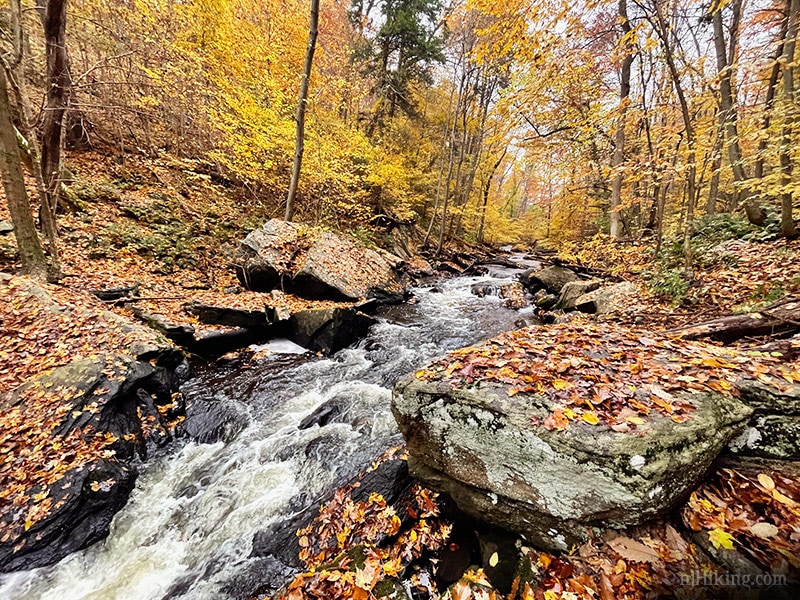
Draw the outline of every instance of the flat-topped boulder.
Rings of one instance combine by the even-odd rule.
[[[547,327],[531,327],[504,334],[479,346],[458,350],[403,380],[395,388],[392,409],[407,443],[411,473],[432,487],[450,494],[460,508],[472,516],[520,533],[538,546],[563,551],[587,539],[589,528],[622,528],[649,520],[677,506],[688,495],[729,440],[744,429],[754,409],[740,401],[732,384],[765,373],[789,386],[793,378],[777,356],[740,356],[734,350],[671,339],[641,330],[614,328],[607,324],[568,323]]]
[[[387,302],[402,301],[406,291],[396,270],[403,264],[401,260],[386,252],[371,249],[352,238],[276,219],[272,219],[260,228],[250,233],[241,244],[237,274],[242,285],[249,290],[265,292],[278,288],[305,298],[341,300],[354,300],[372,298]]]

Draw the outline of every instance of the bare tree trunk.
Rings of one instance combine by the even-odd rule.
[[[628,38],[631,31],[631,27],[627,12],[627,0],[618,0],[618,11],[622,32],[622,43],[625,49],[625,55],[622,62],[620,73],[620,97],[618,121],[614,139],[615,146],[611,164],[613,173],[610,214],[610,234],[613,240],[618,240],[621,236],[621,217],[620,213],[623,178],[621,167],[624,161],[625,130],[629,96],[631,85],[630,81],[633,56]]]
[[[718,197],[721,166],[721,155],[724,138],[724,129],[722,112],[720,110],[718,117],[717,133],[714,145],[712,150],[711,175],[709,186],[709,190],[706,202],[706,215],[714,215],[716,212],[716,206]]]
[[[794,69],[793,65],[798,31],[798,18],[800,14],[800,0],[787,0],[788,9],[787,14],[787,36],[784,44],[783,63],[783,96],[785,103],[785,113],[780,145],[781,182],[783,187],[788,190],[791,183],[793,167],[790,154],[792,142],[792,131],[796,117],[795,100]],[[787,237],[793,236],[795,232],[792,210],[793,194],[789,191],[784,191],[781,195],[781,234]]]
[[[504,159],[507,153],[507,146],[493,166],[489,173],[483,189],[483,199],[480,224],[477,236],[477,241],[483,244],[484,238],[484,234],[485,220],[492,180],[496,171]]]
[[[23,176],[16,136],[11,118],[11,110],[8,96],[6,78],[4,70],[0,68],[0,147],[2,179],[12,220],[23,272],[41,280],[47,278],[47,266],[43,250],[40,243],[31,211]]]
[[[34,114],[25,87],[25,80],[22,67],[24,35],[21,4],[20,0],[11,0],[11,17],[14,36],[15,59],[11,65],[4,62],[7,80],[13,90],[18,102],[21,133],[27,144],[29,160],[25,163],[36,183],[37,192],[40,204],[40,212],[44,217],[42,223],[48,244],[48,252],[50,256],[50,265],[49,278],[54,281],[61,277],[57,238],[57,233],[54,213],[48,210],[49,205],[47,187],[42,173],[41,154],[38,139],[32,123],[34,119]]]
[[[687,195],[686,213],[685,217],[683,247],[686,273],[688,277],[692,278],[693,258],[691,246],[691,236],[694,219],[696,196],[696,135],[689,105],[683,88],[669,36],[671,30],[662,13],[658,0],[654,0],[653,4],[656,21],[653,25],[656,32],[662,43],[667,64],[676,94],[678,97],[686,135],[687,149],[686,189]]]
[[[465,66],[462,72],[453,119],[453,124],[450,137],[450,144],[447,174],[445,180],[440,234],[437,249],[437,254],[441,252],[444,242],[445,230],[449,199],[449,191],[452,174],[455,155],[455,142],[458,117],[461,107],[464,95],[467,74]]]
[[[66,30],[67,0],[47,0],[46,5],[40,0],[37,4],[40,9],[44,8],[42,19],[45,38],[47,66],[47,96],[42,128],[41,169],[47,193],[47,206],[43,208],[41,216],[45,230],[52,229],[52,235],[56,235],[55,217],[61,185],[60,174],[62,157],[63,123],[68,106],[71,87],[71,79],[66,49]]]
[[[787,36],[788,18],[784,18],[781,27],[779,35],[779,43],[772,58],[773,63],[768,82],[767,87],[765,102],[764,114],[761,126],[762,133],[766,134],[769,129],[771,124],[772,110],[775,104],[777,86],[780,77],[781,71],[780,59],[783,54],[785,41]],[[758,147],[758,155],[755,163],[754,172],[754,177],[761,180],[764,176],[765,154],[769,146],[770,140],[768,135],[762,135]]]
[[[734,13],[733,21],[737,26],[732,28],[730,46],[726,43],[723,24],[722,9],[720,0],[716,0],[712,6],[712,18],[718,75],[720,82],[719,97],[722,123],[727,144],[728,157],[735,181],[741,188],[736,193],[742,198],[748,220],[755,225],[762,226],[766,219],[766,213],[756,203],[747,185],[747,177],[744,167],[738,129],[738,117],[732,75],[732,61],[738,41],[738,23],[741,14],[742,0],[734,0],[730,3]]]
[[[434,223],[436,220],[441,200],[442,182],[444,173],[445,157],[445,150],[448,146],[448,139],[450,128],[450,120],[454,93],[455,89],[451,88],[446,116],[445,128],[443,133],[441,154],[434,207],[433,212],[426,231],[426,234],[422,243],[422,247],[426,246],[430,237]]]
[[[296,115],[296,135],[294,161],[291,179],[286,202],[285,221],[291,221],[295,211],[295,199],[300,177],[304,147],[304,137],[305,117],[310,79],[318,32],[319,10],[319,0],[311,0],[309,32],[308,36],[304,67]]]

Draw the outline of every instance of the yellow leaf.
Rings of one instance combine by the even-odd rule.
[[[499,562],[499,557],[497,552],[494,552],[491,556],[489,560],[489,566],[492,567],[496,567]]]
[[[635,416],[629,416],[631,417],[626,417],[626,419],[625,420],[631,423],[636,425],[640,425],[644,424],[644,420],[639,417]]]
[[[582,414],[582,417],[584,421],[592,425],[599,425],[599,420],[596,414],[592,412],[587,412]]]
[[[776,489],[772,489],[771,492],[773,498],[779,502],[787,506],[792,507],[796,507],[797,503],[792,499],[784,495]]]
[[[569,382],[563,379],[555,379],[552,383],[553,387],[557,390],[564,390],[571,386],[570,385]]]
[[[713,530],[708,533],[710,541],[716,549],[723,548],[729,550],[733,550],[733,537],[728,533],[718,528]]]
[[[761,473],[763,474],[758,474],[757,478],[759,482],[763,487],[769,491],[775,490],[775,484],[772,478],[768,475]]]

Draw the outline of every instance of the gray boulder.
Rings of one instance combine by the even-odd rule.
[[[691,419],[680,424],[659,415],[649,415],[642,434],[621,433],[575,421],[565,431],[549,430],[541,424],[554,407],[545,395],[520,393],[509,398],[504,387],[485,383],[457,390],[444,381],[424,382],[411,376],[396,385],[391,409],[407,442],[410,472],[429,486],[449,494],[461,509],[474,517],[522,534],[539,547],[563,551],[588,539],[588,528],[621,528],[643,522],[669,510],[681,502],[731,438],[743,429],[752,410],[730,396],[696,393],[682,396],[696,407]]]
[[[519,278],[521,283],[527,288],[533,291],[539,288],[544,288],[550,293],[558,295],[567,282],[576,281],[580,278],[573,271],[567,268],[559,266],[552,266],[537,270],[531,269],[521,274]]]
[[[587,293],[581,296],[575,300],[574,307],[579,311],[591,314],[613,314],[627,311],[634,307],[637,303],[638,291],[636,285],[630,282],[621,282],[614,284],[608,285]]]
[[[375,298],[381,301],[392,302],[402,301],[406,291],[396,272],[403,264],[400,259],[384,251],[375,251],[351,238],[317,230],[304,228],[297,224],[273,219],[257,230],[250,233],[241,244],[237,274],[243,286],[251,290],[265,292],[281,287],[286,291],[310,299],[354,300],[362,298]]]
[[[555,308],[563,310],[571,310],[575,308],[577,299],[587,293],[598,289],[602,283],[598,278],[591,280],[580,280],[567,282],[562,288]]]

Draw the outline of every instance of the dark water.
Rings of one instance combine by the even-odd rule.
[[[190,400],[225,402],[240,424],[223,443],[181,443],[168,455],[153,461],[144,468],[128,506],[116,516],[108,539],[53,566],[0,578],[0,598],[35,600],[159,600],[179,583],[185,600],[224,600],[226,586],[248,566],[253,534],[313,503],[328,490],[351,478],[385,449],[401,441],[390,411],[391,388],[399,379],[435,357],[513,328],[514,321],[530,314],[503,309],[497,297],[478,298],[469,292],[473,283],[499,284],[510,280],[516,270],[497,266],[485,277],[456,278],[439,284],[440,294],[429,289],[416,290],[417,303],[387,308],[366,339],[356,346],[328,358],[275,352],[249,369],[207,370],[188,383],[183,391]],[[297,425],[324,403],[334,404],[340,412],[329,425],[300,430]],[[286,344],[276,344],[274,350],[292,349]]]

